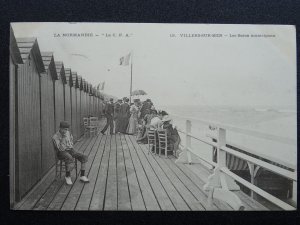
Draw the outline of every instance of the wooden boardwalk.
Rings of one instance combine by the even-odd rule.
[[[175,158],[169,158],[159,157],[156,155],[148,154],[148,146],[138,144],[133,136],[119,134],[113,135],[100,135],[95,137],[85,138],[75,144],[75,149],[89,156],[89,160],[86,167],[86,172],[91,182],[86,184],[80,182],[78,178],[75,181],[75,170],[72,171],[72,179],[74,184],[71,186],[66,185],[63,177],[54,181],[54,167],[43,179],[24,199],[15,209],[26,210],[169,210],[232,210],[226,203],[215,201],[210,207],[207,203],[207,193],[203,191],[203,187],[205,179],[211,173],[199,164],[195,165],[175,164]],[[267,210],[266,208],[252,199],[242,192],[237,193],[243,202],[246,210]],[[200,178],[197,174],[201,174]]]

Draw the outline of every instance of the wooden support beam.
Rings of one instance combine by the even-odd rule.
[[[238,196],[233,193],[232,190],[236,191],[241,189],[240,188],[235,182],[232,178],[221,172],[219,167],[216,167],[213,174],[208,177],[208,181],[207,182],[204,186],[204,190],[209,192],[208,197],[208,204],[211,205],[212,203],[212,199],[214,198],[225,202],[231,206],[234,210],[244,210],[245,207],[243,205],[241,201]]]

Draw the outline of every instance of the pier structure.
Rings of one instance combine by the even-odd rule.
[[[107,135],[98,134],[92,137],[85,137],[83,129],[83,118],[93,114],[101,119],[103,107],[103,93],[99,93],[92,85],[61,61],[56,61],[52,52],[41,53],[36,38],[15,38],[11,29],[10,70],[10,204],[12,209],[25,210],[177,210],[268,210],[268,208],[244,193],[239,189],[241,184],[285,210],[295,210],[293,206],[271,195],[235,174],[227,166],[226,157],[229,153],[248,162],[253,177],[259,166],[286,177],[293,182],[293,193],[292,198],[296,200],[296,188],[297,180],[296,171],[291,171],[229,148],[226,141],[226,133],[229,128],[218,124],[210,124],[217,129],[216,143],[212,140],[208,141],[195,136],[191,132],[191,120],[186,120],[185,141],[182,147],[182,152],[178,157],[162,157],[148,153],[148,146],[137,143],[134,136],[121,134]],[[73,185],[69,186],[65,184],[64,179],[55,177],[55,163],[53,150],[50,146],[51,134],[54,134],[61,120],[69,120],[74,135],[75,149],[89,156],[86,172],[90,180],[87,184],[82,183],[76,178]],[[217,150],[217,161],[209,160],[201,158],[201,149],[193,149],[191,145],[192,139],[197,139]],[[72,169],[72,178],[78,177]]]
[[[213,175],[208,178],[205,189],[210,192],[210,198],[216,198],[228,202],[235,208],[242,207],[242,203],[233,192],[236,190],[240,190],[240,186],[247,187],[250,191],[250,195],[253,199],[254,195],[264,198],[274,209],[295,210],[297,207],[297,167],[292,154],[289,155],[282,150],[282,155],[286,154],[286,157],[276,157],[271,154],[246,147],[236,143],[228,142],[226,138],[228,131],[243,135],[243,142],[248,139],[253,140],[258,137],[266,139],[272,139],[272,146],[267,150],[272,151],[272,147],[277,140],[284,148],[296,149],[296,145],[293,140],[281,138],[271,137],[272,135],[265,137],[265,134],[231,126],[209,121],[204,121],[195,118],[191,119],[186,119],[185,126],[185,130],[178,130],[184,136],[185,142],[181,144],[182,151],[175,163],[186,163],[192,166],[194,164],[200,164],[213,171]],[[281,199],[260,188],[255,181],[262,170],[266,171],[270,174],[278,175],[286,180],[285,184],[289,190],[285,200]],[[192,120],[202,123],[215,132],[207,133],[206,137],[200,137],[192,134]],[[193,148],[191,144],[193,139],[203,144],[211,147],[211,158],[204,157],[201,148]],[[234,167],[247,168],[250,176],[250,182],[232,171]],[[272,183],[275,187],[275,182]]]

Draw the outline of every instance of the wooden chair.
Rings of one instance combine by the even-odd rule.
[[[176,152],[174,155],[174,152],[170,147],[168,143],[167,134],[167,130],[163,129],[158,129],[160,130],[157,130],[159,145],[159,156],[160,156],[163,149],[166,159],[168,154],[168,151],[172,151],[174,156],[176,156]]]
[[[60,179],[61,177],[62,172],[66,172],[66,165],[63,166],[63,162],[65,164],[63,161],[58,158],[58,153],[59,149],[58,149],[54,140],[52,140],[54,152],[55,158],[55,179],[57,178],[58,172],[59,170],[59,175]],[[77,177],[77,159],[74,158],[73,164],[74,162],[74,166],[73,168],[70,169],[71,172],[75,166],[76,173],[76,179]]]
[[[88,133],[89,137],[92,132],[92,134],[96,134],[97,132],[97,123],[96,125],[94,121],[96,120],[94,118],[97,118],[97,117],[90,117],[90,118],[85,117],[83,118],[84,128],[84,133],[85,137]],[[94,119],[91,120],[91,118],[92,118]]]
[[[93,133],[94,135],[98,133],[99,127],[99,122],[98,117],[90,117],[89,120],[89,125],[90,133]]]
[[[152,152],[151,149],[153,145],[154,147],[154,152],[156,155],[156,131],[155,129],[147,128],[148,145],[148,155],[150,151],[151,152]]]

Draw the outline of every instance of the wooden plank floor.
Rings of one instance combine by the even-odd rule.
[[[76,180],[75,170],[71,171],[73,184],[72,186],[65,185],[64,178],[54,179],[54,168],[48,174],[28,195],[18,206],[16,209],[25,210],[162,210],[166,211],[185,210],[232,210],[225,202],[214,201],[210,207],[207,203],[207,193],[203,191],[204,180],[195,174],[200,172],[204,178],[208,176],[210,172],[199,165],[195,165],[175,164],[175,158],[158,157],[157,155],[148,154],[148,146],[137,143],[134,136],[118,134],[114,135],[100,135],[94,137],[84,138],[74,146],[76,150],[88,155],[89,159],[86,165],[86,173],[91,182],[85,184],[79,181],[79,173]],[[239,192],[238,194],[246,207],[246,210],[265,210],[267,209],[243,193]]]

